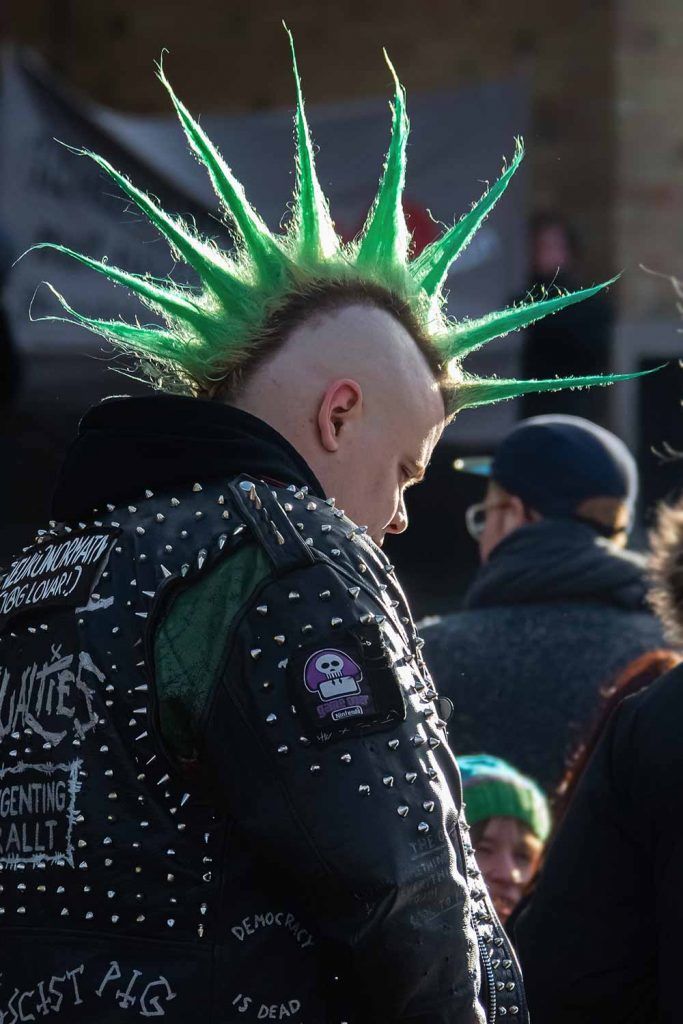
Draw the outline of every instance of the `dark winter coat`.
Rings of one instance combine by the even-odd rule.
[[[518,919],[515,935],[523,967],[530,1011],[534,1024],[677,1024],[683,1015],[680,986],[680,940],[683,915],[683,745],[680,734],[683,720],[683,666],[678,667],[644,691],[625,700],[613,715],[583,777],[550,852],[532,900]]]
[[[634,657],[662,645],[661,628],[645,606],[646,585],[641,557],[620,550],[587,525],[567,518],[527,525],[504,539],[481,569],[466,597],[466,610],[432,622],[423,629],[426,659],[441,694],[451,698],[456,709],[449,730],[457,754],[486,752],[506,759],[550,790],[561,780],[567,756],[589,727],[599,706],[600,690]]]

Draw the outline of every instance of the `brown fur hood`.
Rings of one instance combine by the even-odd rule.
[[[650,583],[649,601],[655,613],[663,624],[668,640],[677,647],[683,646],[683,501],[673,505],[660,504],[655,526],[650,536],[651,552],[649,567]]]

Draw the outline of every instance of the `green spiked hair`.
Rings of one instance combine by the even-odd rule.
[[[297,296],[367,292],[369,302],[380,293],[405,312],[441,386],[449,413],[529,393],[609,383],[631,375],[612,375],[524,381],[474,377],[461,369],[462,358],[490,341],[597,293],[605,284],[516,306],[474,320],[454,321],[445,314],[443,289],[449,269],[501,196],[523,158],[523,146],[518,139],[512,162],[469,212],[412,260],[410,256],[410,236],[402,207],[408,130],[404,91],[385,53],[395,87],[391,140],[378,192],[359,237],[347,245],[337,235],[315,169],[313,147],[307,123],[292,37],[290,32],[297,102],[295,121],[297,179],[292,214],[284,234],[273,234],[247,200],[243,188],[201,127],[174,93],[160,61],[157,74],[170,96],[192,150],[207,170],[234,237],[234,248],[228,252],[201,236],[180,217],[169,214],[98,154],[77,149],[100,166],[164,236],[175,259],[190,265],[200,280],[199,287],[181,287],[169,280],[137,275],[51,242],[36,246],[57,249],[135,293],[162,321],[164,326],[91,318],[75,311],[61,294],[52,289],[68,317],[47,317],[76,323],[104,337],[135,358],[142,373],[157,387],[203,396],[233,395],[236,381],[257,362],[276,319]]]

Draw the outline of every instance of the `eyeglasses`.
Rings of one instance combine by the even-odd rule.
[[[465,516],[466,527],[469,534],[473,540],[478,541],[484,531],[488,512],[498,510],[506,507],[509,502],[502,502],[494,504],[488,504],[485,502],[480,502],[470,506],[466,509]]]

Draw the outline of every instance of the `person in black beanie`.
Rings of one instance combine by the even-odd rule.
[[[441,692],[454,702],[453,732],[459,755],[483,750],[510,761],[552,793],[563,775],[566,760],[599,708],[601,686],[639,653],[662,646],[661,628],[645,605],[646,585],[643,558],[624,549],[632,521],[638,485],[635,461],[621,441],[608,431],[576,416],[544,416],[521,422],[500,445],[494,458],[459,459],[458,468],[478,473],[488,482],[485,500],[467,510],[468,527],[479,545],[482,565],[466,595],[464,610],[430,622],[423,630],[426,658]]]

